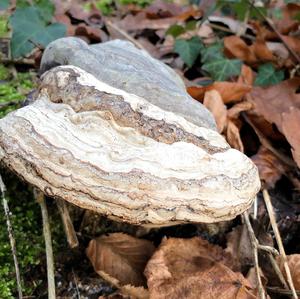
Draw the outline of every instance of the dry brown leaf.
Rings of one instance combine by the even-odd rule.
[[[220,94],[217,90],[210,90],[205,93],[204,98],[203,105],[209,110],[210,110],[214,117],[216,122],[218,131],[219,133],[223,132],[224,129],[226,125],[227,119],[227,111],[226,107],[223,102],[222,98]]]
[[[224,50],[225,54],[231,58],[238,58],[244,61],[249,64],[255,64],[261,61],[273,61],[274,57],[272,53],[269,49],[266,44],[263,40],[257,40],[250,46],[245,43],[240,37],[233,35],[224,38]]]
[[[240,101],[243,96],[250,92],[252,88],[250,85],[242,83],[234,82],[214,82],[213,84],[206,86],[191,86],[187,88],[188,93],[194,98],[202,102],[203,101],[205,92],[212,90],[217,90],[220,94],[222,97],[224,103],[227,104],[235,102]]]
[[[294,159],[298,166],[299,168],[300,166],[300,113],[300,109],[298,109],[294,107],[290,107],[289,111],[287,112],[282,113],[282,127],[283,133],[290,144],[292,148],[292,154]]]
[[[244,64],[243,64],[241,69],[241,73],[239,77],[237,82],[242,84],[243,83],[247,85],[245,86],[252,86],[254,82],[254,77],[252,69],[248,66]],[[249,92],[251,90],[250,88]]]
[[[227,246],[225,250],[233,259],[234,263],[231,269],[235,271],[240,271],[246,266],[252,264],[253,258],[253,254],[251,248],[251,244],[246,226],[244,225],[240,225],[236,227],[231,231],[227,235]]]
[[[238,58],[250,64],[256,63],[257,59],[257,58],[254,52],[240,37],[233,35],[224,38],[224,51],[227,56],[231,58]]]
[[[296,93],[297,90],[300,86],[300,77],[295,77],[295,78],[284,81],[276,85],[271,86],[266,88],[258,87],[254,87],[251,92],[251,97],[255,105],[255,113],[262,116],[270,123],[275,123],[277,127],[282,133],[282,113],[289,111],[290,107],[295,107],[300,109],[300,94]]]
[[[177,19],[174,17],[158,19],[147,19],[146,13],[145,12],[141,12],[136,15],[134,15],[128,14],[125,18],[120,21],[114,20],[115,24],[120,28],[122,28],[122,30],[129,31],[136,31],[140,30],[149,29],[156,30],[163,29],[167,30],[169,27],[177,22]]]
[[[290,48],[294,50],[296,53],[300,53],[300,39],[296,37],[288,36],[282,36],[282,38],[284,41],[284,42],[288,44]]]
[[[240,273],[236,273],[220,262],[223,259],[224,253],[220,247],[212,245],[201,239],[197,237],[190,239],[176,239],[172,238],[163,240],[159,248],[147,264],[145,271],[150,294],[150,299],[165,299],[169,298],[176,299],[196,299],[219,298],[225,299],[244,298],[244,299],[257,298],[251,292],[251,285]]]
[[[275,183],[279,180],[286,170],[286,168],[282,161],[277,158],[271,151],[266,148],[262,146],[261,146],[257,154],[250,158],[252,159],[252,160],[256,165],[258,169],[261,181],[267,186],[265,187],[274,187]]]
[[[253,108],[253,104],[247,101],[243,101],[234,105],[234,106],[227,110],[227,116],[232,119],[237,119],[239,116],[241,112],[248,111],[252,109]]]
[[[237,120],[228,119],[226,131],[226,139],[230,146],[242,152],[244,152],[244,148],[240,135],[240,130],[237,124],[238,123]]]
[[[88,38],[91,42],[104,42],[108,40],[108,37],[104,31],[99,28],[86,25],[85,23],[82,23],[78,25],[75,30],[75,35],[80,36],[84,36]]]
[[[240,225],[235,227],[232,231],[228,233],[226,237],[227,239],[227,246],[225,250],[233,260],[233,266],[230,268],[235,271],[239,270],[246,271],[250,265],[253,265],[253,254],[251,242],[249,236],[248,230],[246,225]],[[261,226],[259,222],[254,220],[252,225],[256,236],[260,244],[269,246],[273,246],[272,236],[264,230]],[[254,287],[257,284],[253,284]]]
[[[292,278],[295,288],[295,289],[300,291],[300,254],[290,254],[292,255],[287,255],[287,259],[288,265],[289,266]],[[281,270],[286,279],[286,275],[283,263],[281,257],[277,257],[277,262]]]
[[[131,236],[121,233],[114,233],[107,236],[102,236],[95,239],[91,240],[87,249],[87,255],[91,262],[96,272],[103,276],[103,272],[107,274],[118,281],[122,285],[145,286],[145,279],[143,275],[144,268],[148,260],[154,252],[154,247],[150,241],[135,238]]]

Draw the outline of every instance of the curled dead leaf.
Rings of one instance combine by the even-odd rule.
[[[230,146],[242,152],[244,152],[244,146],[241,139],[240,134],[240,130],[238,126],[239,124],[238,120],[228,119],[227,123],[226,134],[226,139]]]
[[[239,116],[241,112],[243,112],[251,110],[253,108],[253,104],[248,101],[243,101],[234,105],[234,106],[227,110],[227,116],[232,119],[237,119]]]
[[[243,83],[247,86],[248,85],[252,86],[254,82],[254,77],[252,69],[248,66],[244,64],[243,64],[241,69],[241,73],[238,79],[238,83]],[[250,88],[249,92],[251,90]]]
[[[226,125],[227,119],[227,111],[226,107],[223,102],[222,98],[220,94],[217,90],[210,90],[205,93],[204,99],[203,103],[206,108],[211,111],[215,119],[219,133],[223,132],[224,129]]]
[[[262,146],[261,146],[257,154],[255,155],[251,158],[252,160],[256,165],[258,169],[261,181],[264,182],[264,183],[267,188],[270,187],[274,187],[275,183],[279,180],[286,170],[286,168],[282,161],[277,158],[271,151],[266,148]]]
[[[300,254],[292,254],[287,256],[287,260],[290,270],[293,282],[296,290],[300,290]],[[279,266],[281,271],[285,277],[286,279],[286,275],[284,267],[283,262],[280,256],[278,257],[277,258],[277,262]]]
[[[252,45],[248,45],[238,36],[233,35],[224,38],[224,51],[227,56],[231,58],[238,58],[249,64],[256,64],[262,61],[273,61],[274,57],[272,53],[267,46],[264,40],[260,39],[256,40]]]
[[[191,86],[187,88],[188,93],[194,98],[202,102],[203,101],[205,92],[212,90],[215,90],[219,92],[219,93],[222,97],[224,104],[227,104],[236,102],[241,100],[243,96],[250,92],[252,88],[250,85],[242,83],[234,82],[214,82],[213,84],[206,86]]]
[[[300,94],[296,92],[300,86],[300,77],[295,77],[295,78],[284,81],[276,85],[271,86],[266,88],[258,87],[254,87],[250,94],[251,94],[251,98],[255,105],[255,113],[262,116],[270,123],[275,123],[277,127],[282,133],[282,113],[289,111],[290,107],[295,107],[300,109]]]
[[[289,111],[282,114],[282,127],[283,133],[292,147],[292,154],[294,159],[298,166],[299,168],[300,166],[300,133],[299,135],[300,129],[300,109],[298,109],[294,107],[290,107]]]
[[[245,279],[241,273],[236,273],[231,270],[221,262],[225,256],[223,250],[219,247],[211,244],[197,237],[190,239],[176,239],[172,238],[163,240],[159,248],[147,264],[145,271],[150,294],[150,299],[165,299],[169,298],[176,299],[197,299],[218,298],[227,299],[240,298],[250,299],[257,298],[250,292],[252,291],[250,283]]]
[[[143,273],[146,264],[148,260],[154,252],[154,247],[150,241],[135,238],[131,236],[121,233],[114,233],[106,236],[102,236],[95,239],[91,240],[87,249],[87,255],[91,262],[96,272],[102,276],[105,280],[109,276],[117,281],[113,284],[140,286],[145,286],[145,280]]]

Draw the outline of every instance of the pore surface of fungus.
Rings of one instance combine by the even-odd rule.
[[[120,219],[134,224],[167,225],[190,222],[216,222],[231,219],[249,208],[260,187],[257,169],[250,159],[240,152],[230,148],[222,136],[213,129],[190,120],[179,113],[147,99],[147,94],[140,96],[108,84],[76,66],[67,65],[53,68],[43,74],[39,88],[33,103],[9,114],[0,121],[0,159],[27,181],[40,189],[47,195],[64,199],[83,208],[94,210],[113,218]]]

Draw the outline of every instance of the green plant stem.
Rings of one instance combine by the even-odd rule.
[[[2,179],[1,174],[0,177],[0,188],[3,206],[5,215],[9,239],[14,262],[15,272],[19,299],[23,299],[20,274],[17,257],[16,249],[16,245],[11,224],[9,214],[10,216],[10,213],[7,201],[5,197],[5,194],[6,188]]]
[[[46,251],[47,269],[48,291],[48,298],[51,299],[56,299],[55,288],[54,267],[53,250],[52,248],[51,233],[50,229],[48,213],[44,195],[40,190],[35,189],[34,192],[35,198],[40,205],[42,214],[43,227],[43,231],[45,242]]]

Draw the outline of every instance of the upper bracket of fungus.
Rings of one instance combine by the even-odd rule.
[[[135,224],[147,224],[159,226],[190,222],[216,222],[231,219],[250,207],[260,186],[257,169],[250,159],[240,152],[230,148],[223,138],[214,129],[191,121],[182,115],[143,97],[112,86],[77,67],[68,65],[53,68],[43,74],[40,86],[33,103],[11,113],[0,121],[0,159],[10,168],[27,181],[40,189],[47,195],[61,198],[81,207],[93,210],[112,218],[116,218]]]

